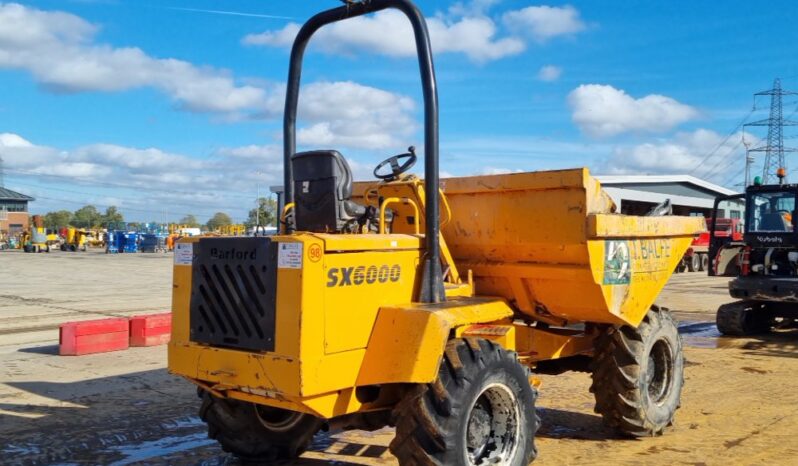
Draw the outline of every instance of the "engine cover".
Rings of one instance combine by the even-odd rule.
[[[274,351],[275,343],[276,288],[277,280],[277,243],[266,237],[238,238],[201,238],[194,246],[194,258],[192,268],[192,286],[190,302],[190,341],[216,346],[257,351]]]

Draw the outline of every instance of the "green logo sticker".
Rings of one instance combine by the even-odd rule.
[[[610,285],[629,284],[631,276],[631,269],[630,252],[629,247],[626,241],[612,240],[605,240],[605,247],[604,276],[603,284]]]

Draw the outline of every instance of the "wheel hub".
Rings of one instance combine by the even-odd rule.
[[[520,429],[520,415],[515,394],[510,388],[502,384],[492,384],[485,388],[476,401],[470,412],[467,426],[466,439],[467,453],[469,464],[473,466],[492,464],[505,464],[514,456],[519,443]]]
[[[658,340],[652,347],[648,357],[648,361],[646,375],[646,383],[650,400],[655,403],[660,404],[664,402],[670,392],[673,378],[673,363],[671,350],[669,344],[664,340]]]
[[[258,419],[263,426],[273,431],[278,432],[288,431],[293,427],[301,420],[302,414],[297,412],[264,406],[259,405],[255,405],[255,412]]]

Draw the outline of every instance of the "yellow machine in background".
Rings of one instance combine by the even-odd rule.
[[[89,231],[72,227],[68,227],[66,230],[66,235],[63,242],[60,247],[62,251],[69,251],[73,252],[78,251],[87,251],[89,236],[90,235]]]
[[[86,240],[88,247],[105,247],[106,243],[106,238],[105,240],[106,233],[104,230],[95,229],[88,230]]]
[[[169,370],[202,388],[200,415],[224,449],[246,459],[273,461],[299,455],[321,427],[373,429],[394,424],[397,435],[389,447],[401,464],[480,465],[526,465],[538,455],[533,441],[538,427],[535,371],[554,373],[576,368],[592,372],[596,408],[607,424],[630,436],[658,436],[672,421],[680,402],[684,364],[680,337],[669,312],[653,303],[694,236],[706,228],[701,217],[638,217],[615,214],[615,206],[586,168],[438,180],[437,103],[431,53],[423,16],[409,0],[376,0],[348,5],[315,15],[298,33],[291,56],[284,131],[285,203],[289,206],[282,233],[268,237],[205,237],[180,239],[175,248],[172,337],[169,346]],[[322,25],[391,7],[407,15],[415,31],[425,99],[425,179],[407,174],[417,160],[414,148],[385,160],[373,171],[379,182],[353,185],[351,170],[342,154],[331,150],[295,152],[295,127],[302,54],[311,36]]]
[[[25,252],[50,252],[50,240],[47,231],[44,227],[43,218],[39,215],[33,215],[31,218],[31,228],[23,233],[20,241]]]
[[[233,224],[221,226],[219,230],[219,234],[223,236],[244,236],[246,233],[246,229],[245,225],[241,224]]]

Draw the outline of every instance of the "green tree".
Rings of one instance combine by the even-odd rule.
[[[261,226],[273,226],[276,224],[277,216],[277,203],[275,199],[271,198],[260,198],[258,208],[252,209],[249,212],[248,218],[245,224],[248,229],[258,225],[258,219]]]
[[[109,206],[105,212],[102,216],[101,221],[102,225],[107,225],[110,223],[119,223],[124,222],[124,218],[121,212],[119,212],[117,206]]]
[[[94,205],[88,205],[76,210],[70,224],[73,226],[80,228],[93,228],[101,225],[102,216]]]
[[[223,212],[216,212],[214,216],[209,219],[206,225],[209,231],[213,231],[223,226],[232,224],[232,220],[229,215]]]
[[[61,211],[49,212],[44,216],[44,222],[45,228],[50,229],[56,229],[70,225],[73,218],[73,213],[69,211],[65,210],[59,210]]]
[[[200,225],[195,216],[191,214],[189,214],[185,216],[178,222],[180,225],[185,225],[189,227],[194,228],[199,227]]]

